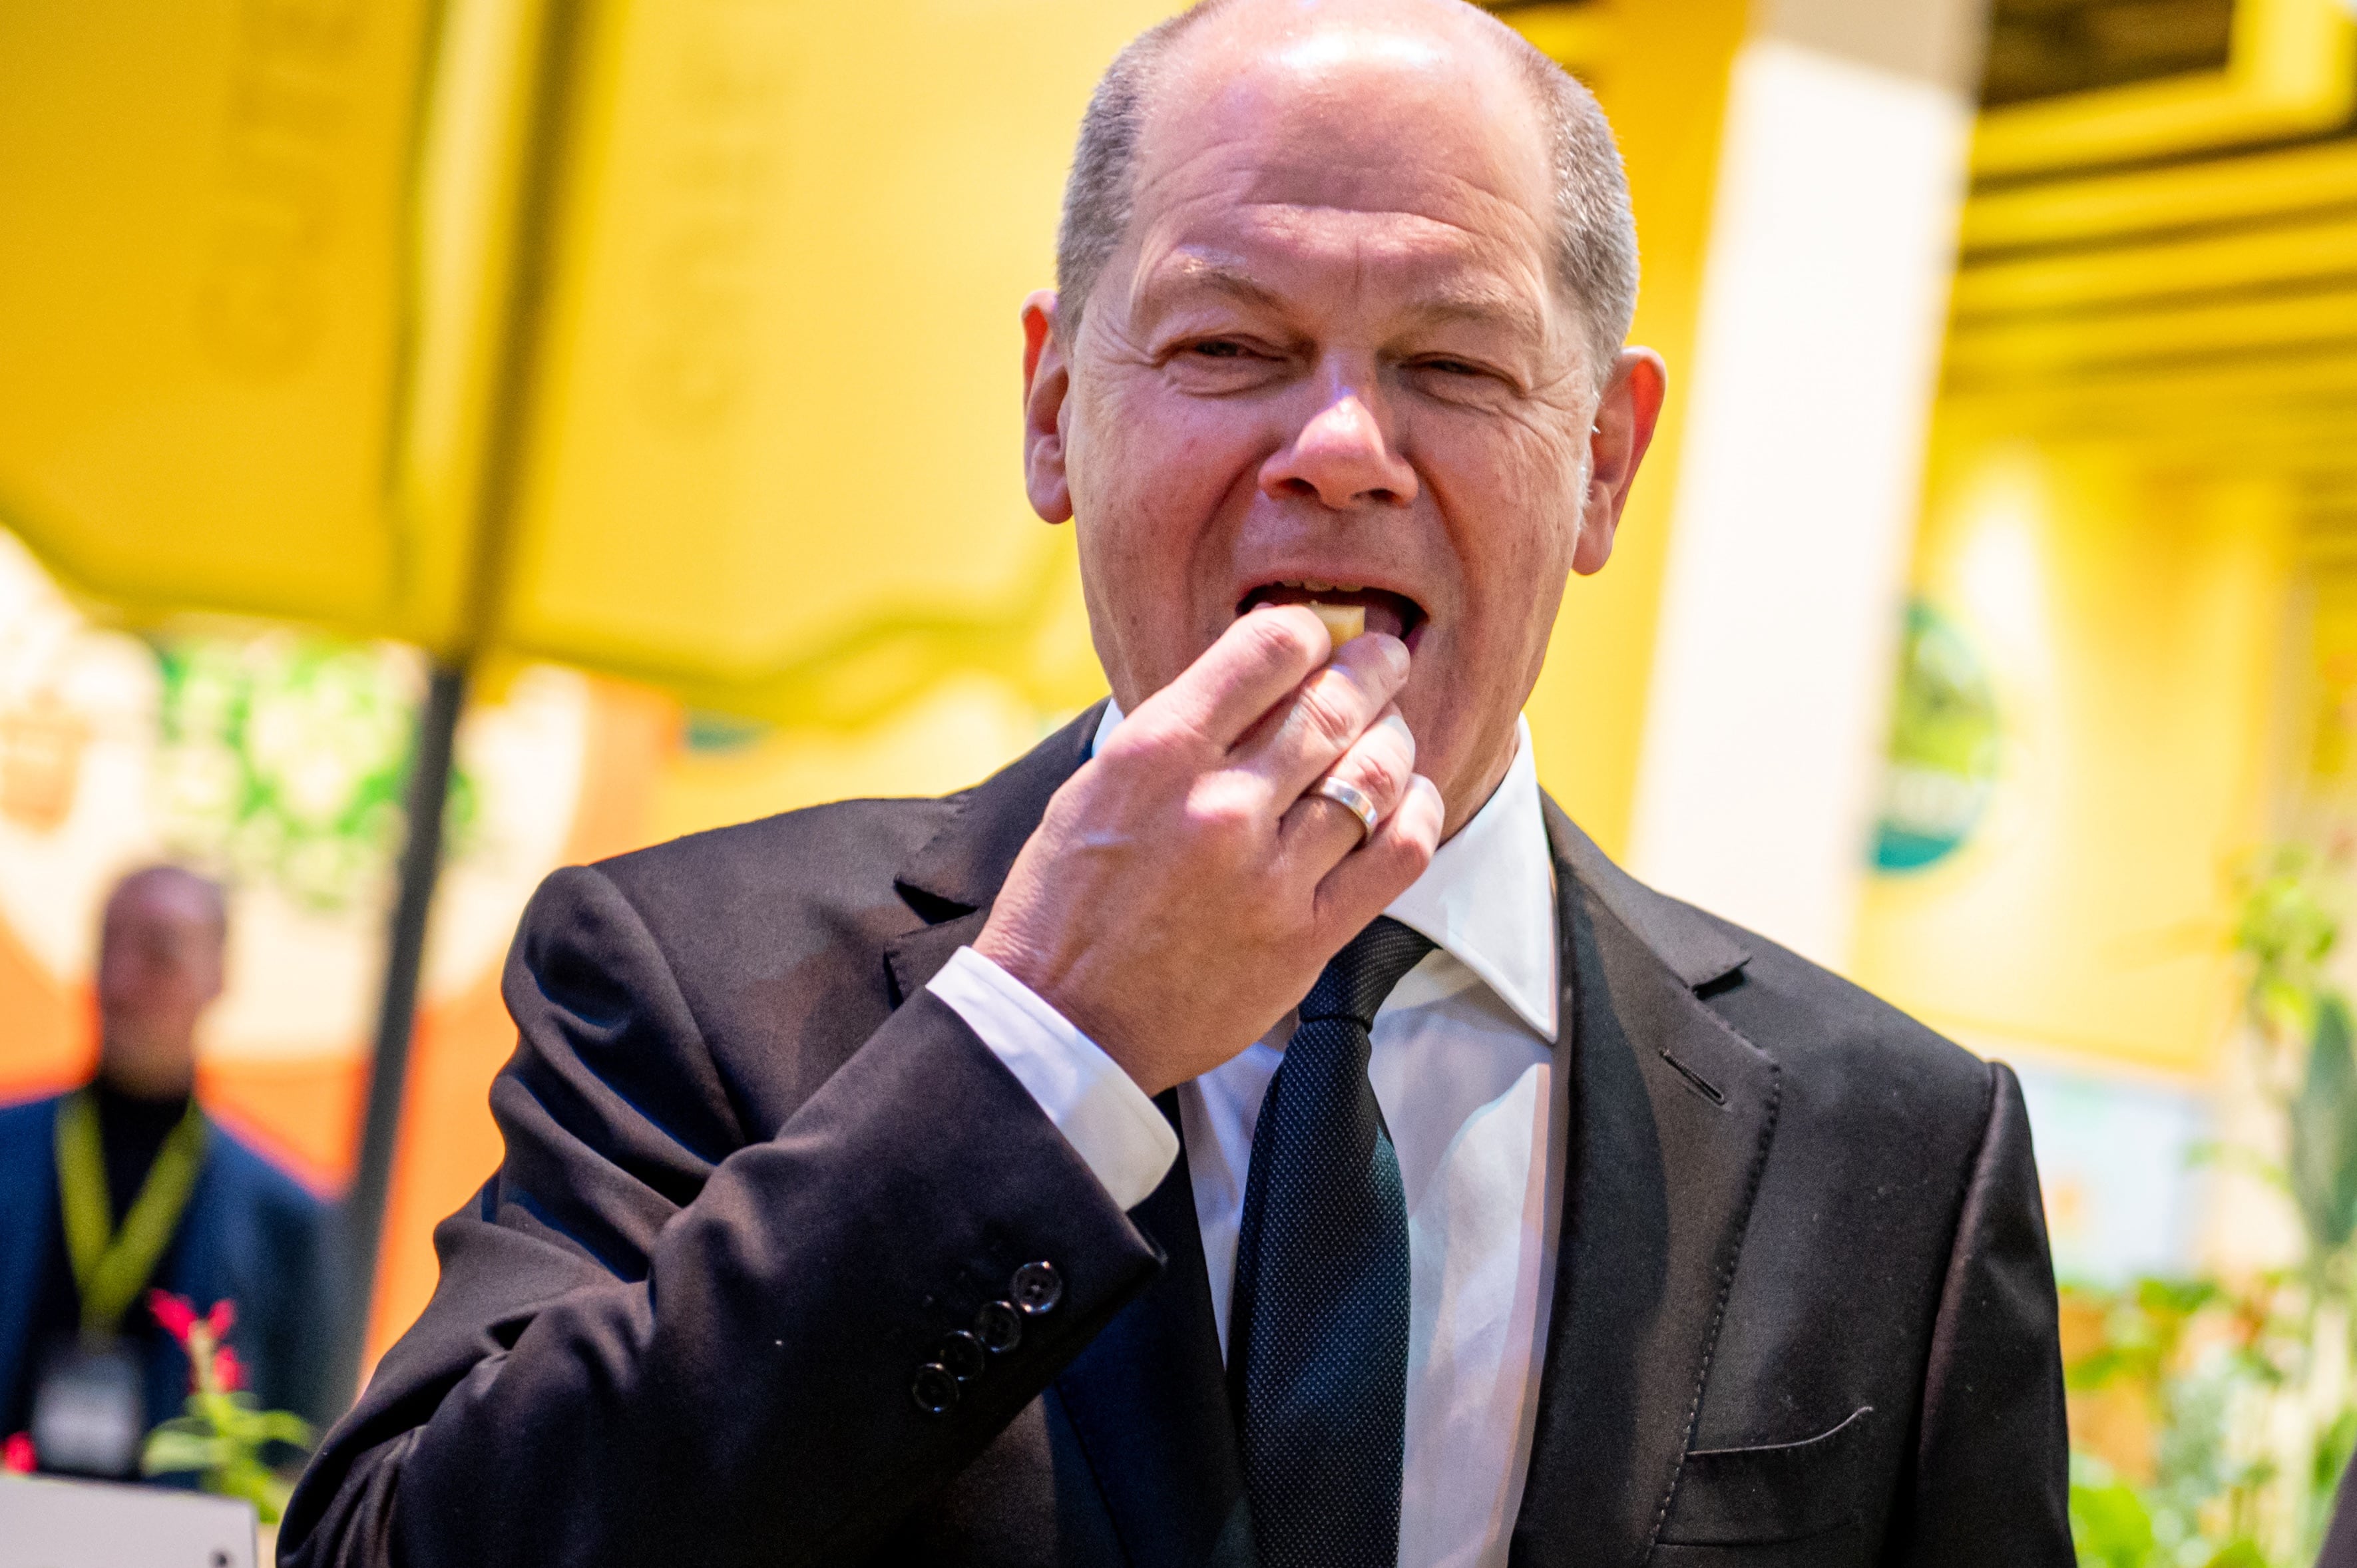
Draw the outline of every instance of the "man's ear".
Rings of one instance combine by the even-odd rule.
[[[1598,403],[1590,436],[1591,469],[1573,563],[1576,572],[1589,575],[1602,569],[1609,558],[1621,513],[1634,478],[1652,438],[1665,395],[1667,372],[1660,356],[1649,349],[1623,349]]]
[[[1039,290],[1026,299],[1022,313],[1024,337],[1025,469],[1028,499],[1038,515],[1051,524],[1065,522],[1074,515],[1065,462],[1063,415],[1071,383],[1067,350],[1055,330],[1058,296],[1054,290]]]

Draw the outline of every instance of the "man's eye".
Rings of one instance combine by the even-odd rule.
[[[1486,373],[1479,368],[1462,360],[1444,359],[1420,360],[1419,368],[1439,371],[1450,375],[1477,376]]]
[[[1240,359],[1247,357],[1249,352],[1243,345],[1228,340],[1211,340],[1194,345],[1191,352],[1200,357],[1220,359]]]

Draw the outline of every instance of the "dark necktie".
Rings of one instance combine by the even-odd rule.
[[[1300,1008],[1297,1026],[1265,1098],[1255,1129],[1239,1236],[1228,1368],[1254,1525],[1263,1568],[1390,1568],[1397,1563],[1409,1324],[1410,1272],[1406,1215],[1400,1167],[1368,1079],[1372,1024],[1382,1001],[1434,944],[1387,916],[1357,935],[1329,965]]]

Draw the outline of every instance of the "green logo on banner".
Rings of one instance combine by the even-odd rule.
[[[1908,608],[1893,724],[1874,853],[1875,868],[1885,873],[1907,873],[1931,866],[1960,847],[1976,828],[1993,791],[1999,751],[1999,729],[1996,702],[1985,665],[1962,630],[1926,603],[1915,601]]]

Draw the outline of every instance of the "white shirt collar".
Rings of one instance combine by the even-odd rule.
[[[1545,1040],[1555,1041],[1558,1027],[1557,943],[1554,868],[1545,832],[1527,720],[1518,718],[1516,755],[1491,797],[1459,831],[1441,845],[1427,869],[1385,912],[1424,935],[1461,963]],[[1117,703],[1108,701],[1092,742],[1092,756],[1124,718]]]

